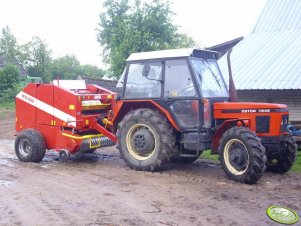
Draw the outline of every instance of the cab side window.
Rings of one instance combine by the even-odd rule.
[[[167,97],[188,97],[195,96],[196,94],[195,90],[189,69],[187,63],[188,62],[184,59],[180,59],[182,60],[170,60],[166,61],[165,66],[165,83],[164,96]]]
[[[129,65],[128,75],[127,78],[124,96],[124,98],[157,98],[161,97],[161,89],[162,85],[161,81],[162,77],[162,62],[154,62],[152,63],[133,63]]]

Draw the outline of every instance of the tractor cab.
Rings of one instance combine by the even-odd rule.
[[[134,53],[127,59],[127,65],[117,85],[119,89],[122,100],[151,100],[169,111],[178,128],[182,131],[189,129],[199,130],[202,128],[211,128],[212,124],[212,112],[210,111],[213,102],[219,101],[229,101],[229,96],[227,88],[217,63],[217,53],[210,51],[194,49],[176,49],[174,50],[167,50],[150,52]]]

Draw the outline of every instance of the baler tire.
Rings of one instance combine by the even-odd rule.
[[[40,162],[44,158],[46,150],[46,146],[45,141],[43,137],[40,132],[34,129],[25,129],[18,134],[15,141],[15,152],[19,160],[25,162],[36,162],[36,163]]]
[[[266,171],[281,174],[283,174],[289,171],[293,165],[294,162],[296,158],[297,152],[297,146],[292,136],[288,135],[287,135],[281,143],[281,145],[283,148],[282,150],[283,152],[279,159],[278,158],[275,164],[272,163],[273,159],[268,159],[266,166]]]
[[[117,146],[121,156],[130,168],[141,171],[158,171],[166,168],[171,159],[173,152],[175,149],[175,137],[173,131],[173,129],[164,116],[153,110],[149,109],[137,109],[129,112],[118,125],[117,134],[118,139]]]
[[[228,178],[241,183],[252,184],[256,183],[262,176],[265,170],[266,166],[266,160],[265,149],[260,140],[255,133],[244,127],[232,127],[225,132],[222,137],[220,143],[218,150],[221,164]]]

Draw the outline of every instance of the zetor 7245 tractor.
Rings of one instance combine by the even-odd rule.
[[[46,148],[59,150],[61,159],[66,159],[69,155],[78,152],[93,152],[96,148],[116,143],[122,157],[130,167],[137,170],[150,171],[162,170],[171,162],[189,163],[195,161],[204,150],[211,149],[212,154],[218,154],[223,168],[230,179],[240,182],[249,184],[256,183],[264,173],[265,169],[278,173],[285,173],[290,169],[295,159],[296,151],[296,146],[294,141],[288,133],[287,128],[289,113],[286,105],[278,104],[229,102],[229,93],[216,61],[218,53],[194,49],[171,50],[137,53],[131,54],[127,61],[127,65],[116,87],[121,91],[118,95],[108,90],[95,85],[87,85],[82,81],[55,81],[51,84],[30,84],[16,96],[16,129],[18,133],[15,143],[15,150],[19,160],[38,162],[44,157]]]

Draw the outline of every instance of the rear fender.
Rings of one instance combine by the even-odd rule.
[[[225,120],[217,130],[214,135],[212,140],[211,149],[211,153],[214,154],[218,153],[218,149],[220,140],[221,139],[223,134],[229,129],[235,126],[248,126],[249,124],[249,120],[247,119],[231,119],[229,120]]]
[[[137,100],[121,100],[123,101],[119,101],[114,105],[113,110],[113,120],[112,118],[113,126],[113,131],[116,132],[117,130],[117,126],[118,124],[129,111],[134,110],[140,108],[147,108],[159,111],[162,115],[164,115],[175,130],[179,131],[179,128],[169,112],[157,103],[155,101],[149,100],[145,100],[141,101]]]

